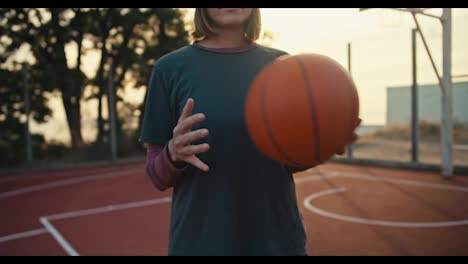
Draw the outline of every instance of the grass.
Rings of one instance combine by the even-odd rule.
[[[403,140],[407,141],[411,140],[411,127],[407,125],[390,125],[382,128],[378,130],[374,133],[370,135],[366,135],[366,137],[386,139],[395,140]],[[419,131],[418,135],[420,140],[423,142],[440,142],[440,125],[437,123],[429,122],[425,121],[421,121],[418,127]],[[468,144],[468,124],[458,123],[458,122],[453,125],[454,144]]]
[[[372,133],[361,136],[359,140],[353,145],[353,154],[354,158],[374,159],[400,161],[407,162],[411,161],[412,156],[411,133],[411,129],[409,126],[395,125],[390,125],[382,128]],[[441,164],[440,127],[438,123],[424,122],[419,122],[419,138],[418,147],[419,161],[426,163]],[[453,128],[454,138],[454,145],[468,145],[468,125],[456,122]],[[453,155],[454,165],[468,166],[468,150],[464,148],[453,147]]]

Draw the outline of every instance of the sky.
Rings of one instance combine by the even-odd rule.
[[[273,32],[273,41],[268,45],[288,52],[292,55],[304,53],[318,53],[331,57],[347,68],[347,44],[351,44],[351,71],[359,93],[361,116],[364,125],[384,125],[386,121],[386,88],[393,86],[406,86],[411,84],[411,30],[415,25],[411,15],[403,12],[385,9],[372,9],[362,12],[357,8],[265,8],[261,9],[263,30]],[[453,75],[468,75],[468,26],[468,8],[453,8],[453,15],[452,61]],[[65,142],[69,140],[65,116],[60,99],[51,99],[50,103],[55,112],[53,120],[45,125],[32,124],[32,132],[48,131],[46,138]],[[419,17],[419,22],[439,71],[442,72],[442,26],[435,18]],[[418,81],[422,84],[435,83],[437,79],[420,38],[417,43],[418,47]],[[83,138],[89,142],[96,136],[95,126],[97,101],[90,101],[83,106]],[[125,99],[136,103],[143,101],[144,91],[132,92],[130,88]],[[95,53],[84,59],[90,70],[94,68],[98,59]],[[429,9],[428,13],[441,15],[441,8]],[[187,9],[187,22],[193,15],[193,9]],[[468,81],[466,78],[453,81]]]

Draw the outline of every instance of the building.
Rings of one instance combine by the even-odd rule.
[[[406,86],[402,87],[391,87],[387,88],[387,116],[386,123],[387,125],[396,124],[409,124],[411,121],[411,86]],[[428,85],[418,85],[418,115],[420,121],[440,122],[441,118],[441,90],[438,84],[432,84]],[[468,124],[468,82],[453,82],[453,118],[454,122],[460,122]]]

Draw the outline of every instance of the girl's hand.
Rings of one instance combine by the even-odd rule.
[[[358,138],[358,135],[355,133],[353,133],[351,140],[349,143],[350,144],[354,143]],[[339,155],[343,155],[345,152],[345,146],[336,153]],[[361,125],[362,119],[360,118],[358,118],[357,125],[356,123],[355,128],[359,127],[360,123]]]
[[[192,142],[205,138],[209,135],[209,131],[206,129],[200,129],[195,131],[191,131],[193,126],[205,120],[205,115],[200,113],[201,114],[192,115],[194,104],[194,99],[189,99],[186,104],[179,119],[177,126],[173,129],[173,138],[169,141],[168,146],[171,160],[176,164],[183,165],[185,162],[193,165],[204,171],[208,171],[209,167],[194,155],[208,151],[210,147],[209,144],[192,145]]]

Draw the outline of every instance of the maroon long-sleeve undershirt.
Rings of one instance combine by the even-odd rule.
[[[147,148],[146,168],[146,172],[157,189],[163,191],[172,187],[176,180],[183,176],[186,167],[180,168],[176,167],[171,161],[169,157],[168,152],[167,145],[157,145],[149,144]]]

